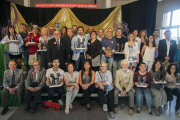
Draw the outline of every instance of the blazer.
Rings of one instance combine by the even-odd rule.
[[[114,82],[114,83],[116,87],[117,88],[121,91],[123,87],[126,88],[127,92],[128,91],[132,89],[134,91],[133,87],[134,85],[133,78],[134,74],[132,70],[129,69],[129,72],[127,73],[125,78],[124,79],[124,74],[122,69],[120,69],[116,71],[116,78]]]
[[[79,58],[80,54],[80,50],[75,50],[76,46],[77,48],[79,35],[77,35],[74,37],[73,38],[71,42],[71,50],[73,51],[72,60],[73,60],[77,61]],[[88,41],[86,37],[84,35],[83,38],[85,38],[84,46],[87,47],[87,41]],[[88,50],[86,49],[87,50],[83,50],[85,59],[86,59],[86,54],[84,53]]]
[[[72,39],[71,41],[70,38],[66,35],[67,36],[63,36],[62,39],[63,39],[67,42],[67,46],[69,51],[70,57],[72,58],[73,51],[71,49],[71,43]]]
[[[166,55],[167,57],[167,48],[166,39],[161,40],[159,41],[158,50],[159,54],[158,59],[162,62],[166,61],[165,60]],[[169,61],[170,63],[174,63],[174,57],[177,51],[177,45],[175,40],[170,40],[170,47],[169,54],[170,60]]]
[[[68,46],[66,41],[65,40],[61,38],[60,41],[60,50],[58,50],[58,47],[56,43],[56,39],[54,38],[48,41],[47,56],[48,63],[53,61],[54,58],[59,59],[60,64],[60,68],[63,68],[65,66],[65,62],[67,62],[68,64],[69,60],[69,51],[67,46]]]
[[[12,84],[12,77],[13,75],[10,69],[9,69],[5,71],[4,72],[3,83],[3,87],[6,88],[10,87],[8,88],[10,88]],[[15,73],[15,83],[17,86],[15,87],[20,88],[22,87],[24,83],[23,76],[23,70],[16,68]]]
[[[89,40],[88,41],[87,47],[88,49],[86,53],[87,54],[89,54],[93,60],[96,56],[100,55],[102,47],[101,42],[100,41],[96,39],[93,44],[92,42],[91,44],[91,39]]]

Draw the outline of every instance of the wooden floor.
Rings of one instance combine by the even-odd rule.
[[[108,113],[106,113],[106,114],[108,118],[108,120],[180,120],[180,117],[177,117],[175,114],[175,105],[176,97],[174,97],[174,101],[173,99],[171,106],[170,104],[167,110],[164,110],[164,114],[160,116],[156,116],[154,112],[154,108],[152,108],[153,110],[153,116],[149,116],[147,111],[145,101],[140,114],[136,114],[134,110],[134,114],[133,116],[129,116],[128,114],[128,110],[129,110],[127,106],[128,98],[120,98],[119,101],[120,105],[119,103],[119,109],[117,114],[115,114],[115,118],[113,119],[110,118]],[[10,108],[10,109],[6,115],[2,116],[0,114],[0,120],[7,120],[14,112],[17,108]],[[2,107],[0,107],[0,111],[2,111]],[[136,111],[136,106],[135,109]],[[26,120],[25,118],[24,120]]]

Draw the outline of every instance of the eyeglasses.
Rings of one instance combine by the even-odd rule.
[[[111,31],[106,31],[109,32],[113,32]]]
[[[108,67],[106,66],[100,66],[103,67]]]
[[[170,68],[173,69],[177,69],[175,68]]]
[[[37,65],[32,65],[36,67],[40,65],[39,64]]]
[[[59,34],[53,34],[56,35],[61,35]]]

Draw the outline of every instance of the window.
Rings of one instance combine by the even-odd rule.
[[[160,29],[160,38],[163,39],[165,38],[164,33],[168,28],[170,30],[172,34],[171,35],[171,39],[176,40],[177,45],[179,42],[179,48],[180,46],[180,9],[175,9],[177,10],[174,10],[164,13],[163,14],[162,29]]]
[[[166,27],[170,26],[170,24],[171,12],[167,12],[163,14],[163,25],[161,26]]]
[[[179,25],[180,25],[180,9],[176,10],[174,10],[172,16],[172,26]]]

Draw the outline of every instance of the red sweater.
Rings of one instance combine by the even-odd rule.
[[[147,88],[149,88],[151,84],[151,76],[149,72],[148,72],[144,75],[140,75],[139,73],[139,71],[135,73],[134,76],[134,80],[133,80],[135,84],[135,82],[139,82],[138,77],[138,76],[142,76],[141,77],[142,80],[143,76],[146,76],[146,80],[145,83],[148,84]],[[140,89],[144,89],[146,88],[140,87]],[[135,87],[137,87],[136,84]]]
[[[34,36],[34,34],[29,34],[31,35],[27,35],[30,37],[30,41],[32,36],[33,36],[33,42],[39,43],[39,37],[42,35],[38,34],[36,35],[38,36]],[[37,51],[39,49],[37,45],[29,45],[29,50],[30,52],[35,51]],[[34,53],[29,53],[29,55],[32,55],[36,53]],[[28,38],[26,41],[27,44],[28,40]]]

